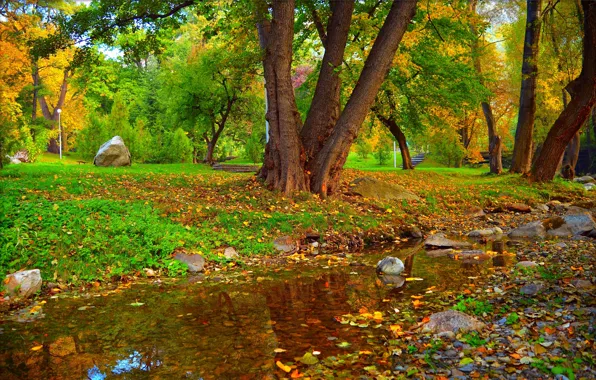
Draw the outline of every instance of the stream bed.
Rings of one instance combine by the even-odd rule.
[[[398,246],[350,255],[338,261],[331,260],[312,264],[292,264],[282,268],[237,270],[220,276],[216,273],[193,279],[150,281],[122,285],[110,291],[103,289],[80,295],[61,295],[39,301],[36,317],[22,318],[17,315],[0,321],[0,379],[50,379],[171,378],[210,379],[235,378],[265,378],[279,372],[275,362],[292,362],[309,352],[316,352],[322,358],[341,354],[346,351],[371,350],[381,345],[387,330],[355,327],[339,323],[336,317],[366,309],[387,313],[395,312],[395,304],[429,292],[457,291],[481,276],[492,273],[492,267],[513,265],[514,257],[499,254],[482,261],[456,260],[447,256],[429,254],[420,246]],[[375,263],[385,256],[400,257],[405,263],[407,281],[399,288],[385,285],[375,274]],[[503,251],[502,243],[496,247],[489,244],[474,249]]]

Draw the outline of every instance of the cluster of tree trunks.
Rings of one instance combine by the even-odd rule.
[[[414,168],[405,135],[397,123],[394,119],[383,116],[378,110],[373,108],[376,116],[389,130],[393,136],[394,136],[398,143],[402,160],[402,166],[403,170],[413,170]]]
[[[292,47],[295,0],[272,0],[272,19],[268,18],[268,9],[265,1],[260,2],[258,30],[261,45],[265,52],[263,62],[269,108],[266,116],[270,126],[269,141],[266,147],[264,164],[259,173],[268,186],[286,193],[297,191],[311,191],[325,197],[337,190],[341,171],[353,142],[391,65],[394,55],[411,19],[416,11],[417,0],[394,1],[366,60],[359,79],[344,109],[340,110],[339,96],[340,80],[338,71],[342,63],[355,0],[330,0],[331,12],[324,40],[325,52],[320,73],[309,113],[303,127],[297,108],[291,80]]]

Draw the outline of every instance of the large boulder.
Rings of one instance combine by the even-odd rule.
[[[425,326],[425,328],[436,334],[450,331],[455,333],[475,330],[478,331],[484,328],[484,324],[476,319],[464,313],[454,310],[448,310],[437,313],[431,315],[429,321]]]
[[[106,167],[111,166],[117,167],[122,166],[131,166],[131,155],[123,140],[120,136],[114,136],[114,137],[102,145],[99,149],[94,159],[94,165]]]
[[[430,248],[461,248],[470,246],[471,244],[467,242],[456,241],[446,238],[444,234],[440,233],[436,234],[430,236],[425,240],[424,245]]]
[[[404,270],[404,265],[402,261],[398,258],[392,257],[386,257],[379,261],[376,268],[377,273],[382,273],[386,275],[395,276],[400,275]]]
[[[350,183],[350,192],[365,197],[384,201],[407,200],[421,200],[418,196],[397,185],[386,183],[376,179],[368,177],[362,177],[356,179]]]
[[[557,228],[546,231],[549,236],[567,237],[585,235],[596,229],[596,223],[589,212],[574,213],[570,212],[562,218],[564,222],[562,225]]]
[[[29,270],[19,271],[8,275],[4,281],[4,286],[9,296],[13,296],[30,297],[40,290],[42,285],[42,279],[39,269]]]

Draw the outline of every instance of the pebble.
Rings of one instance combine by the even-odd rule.
[[[458,368],[459,370],[460,371],[468,373],[474,371],[475,369],[475,365],[471,363],[464,366]]]

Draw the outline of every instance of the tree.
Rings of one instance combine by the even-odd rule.
[[[566,147],[589,117],[596,102],[596,61],[596,3],[592,1],[582,0],[581,4],[583,12],[583,42],[582,69],[580,75],[567,85],[566,89],[572,98],[559,116],[550,130],[539,154],[532,167],[531,180],[539,182],[553,180],[559,163]]]
[[[267,91],[268,109],[267,116],[270,126],[270,139],[265,151],[265,162],[260,171],[260,176],[269,187],[288,193],[299,190],[313,191],[324,197],[337,190],[340,175],[351,145],[359,130],[391,65],[395,53],[410,21],[414,17],[417,0],[393,1],[389,11],[366,60],[358,81],[337,121],[305,124],[308,129],[303,133],[294,95],[291,78],[292,46],[294,31],[294,1],[274,0],[272,6],[272,20],[268,18],[267,3],[258,1],[257,11],[259,39],[264,52],[263,65]],[[331,14],[327,27],[323,62],[329,62],[333,70],[320,70],[317,84],[336,83],[335,77],[338,67],[334,64],[336,56],[342,58],[349,30],[345,26],[346,14],[351,16],[355,1],[332,1]],[[311,104],[323,104],[328,114],[332,114],[338,107],[339,100],[334,91],[318,91],[315,95]],[[303,139],[308,131],[309,139]]]
[[[496,174],[502,174],[502,138],[497,134],[496,123],[491,104],[488,100],[483,100],[481,103],[483,114],[485,118],[488,130],[488,138],[489,142],[488,147],[490,172]],[[472,58],[474,67],[482,83],[483,82],[482,77],[483,73],[480,58],[480,48],[479,43],[478,28],[472,20],[471,25],[471,30],[475,37],[472,43]],[[470,0],[469,6],[470,8],[470,13],[476,15],[477,0]]]
[[[542,0],[527,0],[527,13],[523,55],[522,76],[518,121],[515,136],[515,143],[513,153],[513,160],[510,171],[516,173],[525,173],[530,171],[532,160],[533,138],[534,121],[536,112],[536,81],[538,72],[538,68],[537,64],[541,26]]]

